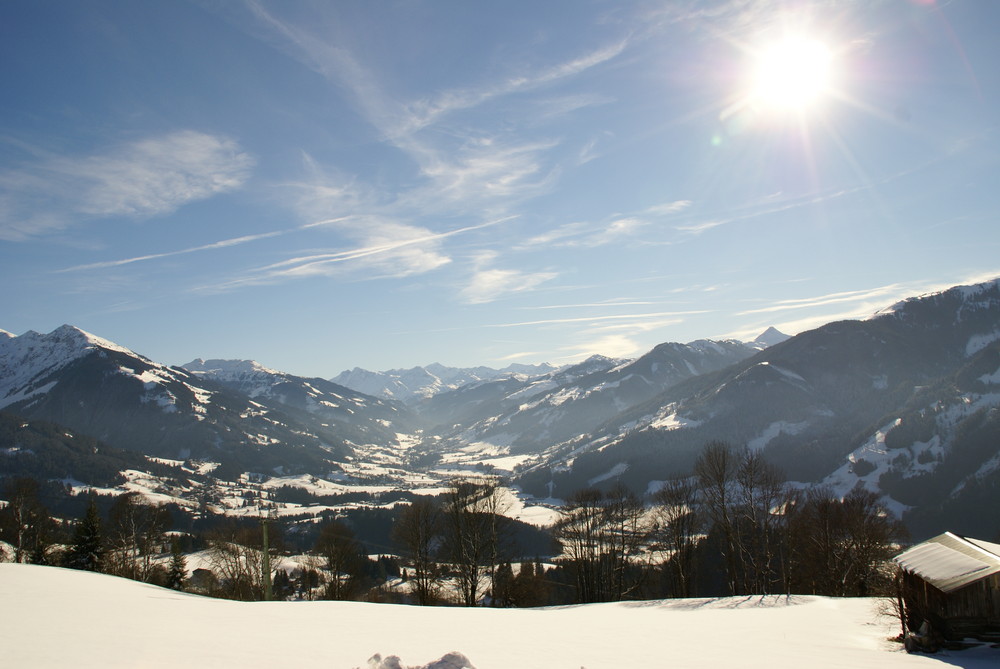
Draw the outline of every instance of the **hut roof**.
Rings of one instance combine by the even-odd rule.
[[[946,532],[913,547],[895,557],[894,561],[905,571],[916,575],[943,592],[949,593],[1000,572],[1000,545],[974,539],[968,539]]]

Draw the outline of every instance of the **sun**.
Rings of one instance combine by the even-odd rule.
[[[805,36],[789,36],[764,48],[754,54],[750,97],[755,106],[769,108],[781,111],[802,111],[817,104],[830,93],[833,81],[833,53],[821,40]]]

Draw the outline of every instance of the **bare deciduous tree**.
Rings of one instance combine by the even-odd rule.
[[[653,497],[653,511],[656,547],[668,555],[665,565],[671,594],[676,597],[690,597],[694,595],[695,553],[703,528],[696,485],[689,479],[669,480]]]
[[[5,495],[8,502],[7,506],[0,510],[0,538],[7,539],[14,549],[13,561],[21,563],[28,562],[45,563],[53,522],[48,512],[39,500],[40,488],[38,481],[30,478],[18,477],[9,482],[5,488]]]
[[[165,542],[165,533],[170,524],[170,514],[162,507],[150,505],[140,493],[130,492],[119,496],[111,506],[106,534],[108,547],[104,569],[110,573],[135,580],[149,581],[154,571],[153,557],[161,553]]]
[[[726,566],[727,585],[730,594],[739,594],[743,589],[740,577],[735,522],[733,516],[733,482],[738,466],[737,456],[729,444],[717,441],[706,444],[695,463],[694,473],[698,481],[705,511],[713,526],[721,534],[723,558]]]
[[[356,596],[365,558],[363,546],[356,539],[353,531],[344,523],[338,520],[330,520],[323,524],[313,551],[325,559],[330,578],[326,586],[326,595],[329,600],[345,600],[352,599]]]
[[[644,506],[632,492],[622,487],[616,487],[606,495],[595,489],[581,490],[570,498],[562,518],[556,526],[556,533],[563,546],[564,565],[573,576],[577,592],[576,598],[578,602],[618,601],[629,596],[639,587],[649,553],[644,552],[649,539],[650,528]]]
[[[229,526],[215,531],[209,541],[210,547],[209,559],[213,572],[219,580],[221,594],[226,598],[248,601],[261,600],[264,594],[264,561],[262,549],[262,536],[260,527],[242,527]]]
[[[777,468],[766,461],[759,452],[743,449],[736,473],[735,539],[746,592],[756,594],[770,594],[772,587],[780,582],[777,556],[780,518],[775,512],[782,507],[786,496],[783,476]]]
[[[501,490],[497,482],[455,481],[445,495],[444,513],[447,554],[457,573],[463,605],[476,606],[485,583],[492,574],[503,551],[502,541],[506,522],[502,515],[504,504]]]
[[[865,596],[875,594],[887,588],[890,579],[884,567],[893,554],[898,541],[906,533],[902,524],[883,508],[876,494],[858,487],[841,499],[828,489],[820,487],[808,490],[789,512],[789,539],[792,552],[790,572],[791,587],[801,592],[835,596]]]
[[[393,528],[393,539],[401,548],[412,569],[411,583],[418,605],[429,605],[437,601],[439,585],[438,572],[435,559],[436,550],[440,542],[441,524],[441,512],[431,499],[420,497],[402,511]]]
[[[556,534],[562,546],[567,568],[573,576],[576,589],[576,601],[583,603],[602,601],[603,590],[599,566],[602,549],[603,497],[600,491],[593,489],[586,489],[575,492],[568,500],[562,516],[555,528]]]

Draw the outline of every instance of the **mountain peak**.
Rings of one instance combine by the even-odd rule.
[[[77,358],[98,348],[135,355],[133,351],[127,348],[71,325],[65,324],[44,335],[31,329],[18,337],[4,331],[5,336],[0,340],[5,342],[11,347],[10,351],[20,350],[37,353],[41,351],[49,351],[59,357]]]
[[[197,374],[210,374],[216,376],[229,376],[243,374],[264,374],[278,376],[284,376],[283,372],[271,369],[253,360],[233,359],[209,359],[197,358],[181,366],[188,371]]]
[[[50,373],[100,350],[118,352],[137,357],[141,357],[126,348],[70,325],[62,325],[46,335],[30,330],[19,336],[0,337],[0,407],[30,396],[38,390],[30,391],[25,389],[24,384],[44,373]]]
[[[791,338],[790,336],[779,331],[775,327],[771,326],[752,341],[756,344],[761,344],[765,346],[772,346]]]

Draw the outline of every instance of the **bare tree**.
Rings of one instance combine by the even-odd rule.
[[[264,561],[262,549],[262,536],[260,527],[236,527],[231,525],[215,531],[209,540],[210,547],[209,560],[212,570],[219,580],[221,594],[226,598],[248,601],[261,600],[264,594]]]
[[[609,586],[608,599],[617,601],[628,598],[639,588],[652,554],[647,550],[651,529],[644,505],[633,492],[619,484],[606,494],[604,506],[603,533],[606,550],[605,562]]]
[[[694,593],[695,552],[703,529],[703,523],[699,506],[697,488],[690,479],[669,480],[653,497],[653,511],[656,547],[667,554],[666,567],[671,594],[676,597],[691,597]]]
[[[150,505],[140,493],[130,492],[119,496],[111,506],[106,534],[108,546],[105,568],[109,573],[137,580],[149,581],[154,571],[153,557],[161,553],[165,542],[165,533],[170,523],[170,515],[163,507]]]
[[[598,489],[585,489],[576,492],[568,498],[562,516],[555,526],[556,536],[561,541],[565,565],[573,576],[576,589],[576,600],[581,603],[586,603],[602,601],[605,595],[600,572],[600,557],[602,550],[603,496]]]
[[[455,481],[445,495],[444,511],[447,554],[457,572],[463,605],[475,607],[488,576],[492,575],[503,549],[501,542],[505,521],[501,514],[503,508],[502,491],[497,482]]]
[[[581,490],[568,500],[563,516],[556,526],[556,533],[563,546],[564,565],[574,578],[579,602],[617,601],[632,595],[642,582],[643,560],[648,561],[649,552],[645,552],[649,539],[649,526],[643,504],[632,492],[623,487],[616,487],[606,495],[595,489]]]
[[[857,487],[841,499],[828,489],[820,487],[809,490],[789,512],[789,539],[792,552],[790,571],[791,587],[803,592],[835,596],[865,596],[875,594],[888,588],[890,579],[884,567],[892,555],[899,539],[906,535],[902,524],[883,508],[876,494]]]
[[[736,494],[734,535],[746,591],[755,594],[770,594],[772,587],[779,582],[777,557],[780,515],[775,514],[786,499],[784,477],[776,467],[764,460],[759,452],[744,449],[735,474]]]
[[[437,601],[439,586],[438,572],[435,558],[436,548],[440,542],[441,524],[441,513],[437,506],[429,499],[420,497],[402,511],[393,528],[393,540],[400,546],[412,569],[411,581],[418,605],[429,605]]]
[[[330,578],[326,586],[326,595],[328,599],[337,600],[353,599],[357,594],[362,568],[365,560],[364,549],[361,543],[356,540],[354,533],[346,524],[338,520],[330,520],[323,524],[313,551],[326,560],[326,566],[330,573]]]
[[[727,586],[730,594],[739,594],[743,589],[740,574],[736,530],[734,518],[734,479],[738,466],[738,459],[730,445],[724,442],[715,441],[707,443],[695,463],[694,473],[698,481],[704,509],[712,525],[721,536],[722,542],[722,554],[726,567]]]
[[[53,522],[47,510],[39,500],[40,488],[38,481],[30,478],[18,477],[8,483],[5,490],[5,495],[8,501],[7,506],[0,510],[0,537],[9,541],[14,549],[14,561],[21,563],[28,562],[45,563],[53,526]]]

